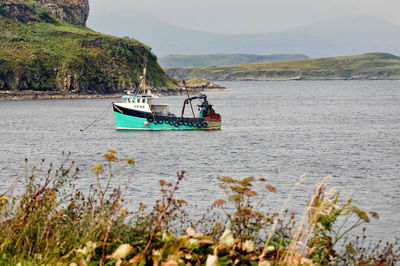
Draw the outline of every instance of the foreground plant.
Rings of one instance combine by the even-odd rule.
[[[63,154],[62,162],[57,168],[51,163],[48,170],[43,170],[45,161],[44,159],[39,167],[33,166],[29,171],[27,166],[25,182],[25,192],[20,196],[7,195],[13,199],[6,204],[3,196],[0,222],[3,229],[0,233],[0,253],[4,254],[2,259],[6,264],[20,262],[25,260],[35,263],[52,263],[56,260],[68,260],[73,257],[86,259],[88,261],[93,258],[104,261],[108,246],[112,249],[113,242],[119,240],[118,230],[111,232],[111,227],[118,228],[126,215],[121,211],[122,193],[120,189],[115,189],[110,193],[109,185],[114,174],[126,167],[135,164],[130,159],[116,171],[112,171],[111,163],[117,163],[117,158],[109,152],[105,158],[109,164],[109,177],[103,189],[100,184],[99,175],[101,171],[97,172],[97,187],[89,195],[85,195],[77,189],[73,183],[78,178],[79,168],[69,158],[70,154]],[[81,252],[88,243],[93,243],[92,246],[103,246],[100,256],[97,252],[88,258],[89,251]]]
[[[335,249],[338,242],[351,231],[357,227],[365,223],[369,223],[370,219],[367,213],[353,205],[351,205],[352,199],[348,199],[347,202],[341,205],[339,203],[339,192],[334,188],[326,192],[326,185],[331,177],[327,176],[317,187],[311,199],[308,203],[298,226],[287,248],[277,260],[285,265],[292,256],[300,255],[311,259],[314,263],[323,264],[329,264],[341,255]],[[344,217],[341,226],[337,226],[338,217]],[[377,218],[377,212],[369,212],[372,217]]]
[[[105,163],[95,165],[92,170],[96,177],[87,196],[76,188],[73,181],[78,178],[79,170],[69,158],[69,154],[65,155],[60,166],[55,168],[51,163],[47,172],[43,170],[45,161],[38,167],[34,167],[26,174],[25,189],[21,196],[15,196],[9,191],[0,195],[0,264],[10,265],[19,263],[23,265],[40,264],[103,265],[205,265],[209,266],[226,265],[324,265],[332,264],[377,265],[395,265],[400,257],[399,242],[365,246],[365,229],[362,236],[349,241],[347,236],[356,228],[368,223],[372,217],[377,218],[377,213],[363,211],[351,204],[351,199],[340,205],[339,191],[326,189],[329,178],[324,179],[317,187],[306,207],[302,216],[297,219],[286,207],[292,193],[304,176],[296,181],[280,212],[272,215],[264,212],[263,203],[270,194],[277,191],[274,187],[266,184],[266,179],[249,177],[242,179],[226,177],[218,178],[227,199],[217,199],[200,221],[187,221],[186,201],[176,198],[176,192],[184,178],[184,171],[178,173],[175,183],[160,180],[160,199],[155,202],[152,208],[141,203],[137,212],[128,212],[123,203],[124,189],[112,188],[113,178],[131,170],[135,162],[129,158],[119,159],[115,150],[111,148],[103,157]]]

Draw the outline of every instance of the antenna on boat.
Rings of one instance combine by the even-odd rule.
[[[189,100],[190,98],[187,86],[186,87],[186,83],[185,80],[183,80],[183,84],[186,90],[187,95],[188,99]],[[194,119],[195,117],[195,116],[193,108],[191,101],[190,100],[189,102]]]

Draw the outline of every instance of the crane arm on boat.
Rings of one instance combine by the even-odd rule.
[[[198,96],[196,96],[185,99],[184,102],[182,110],[181,117],[185,116],[184,115],[185,108],[187,104],[191,103],[192,100],[199,99],[203,100],[203,101],[199,106],[200,108],[209,106],[208,99],[207,101],[207,96],[205,94],[201,94]]]

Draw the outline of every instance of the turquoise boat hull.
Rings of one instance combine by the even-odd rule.
[[[120,107],[119,110],[114,110],[114,114],[116,123],[117,130],[151,130],[155,131],[168,130],[221,130],[221,121],[210,121],[203,118],[198,118],[194,119],[188,118],[177,118],[159,117],[154,119],[143,117],[125,114],[120,112]]]

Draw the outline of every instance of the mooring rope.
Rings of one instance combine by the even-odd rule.
[[[84,131],[87,129],[93,124],[100,119],[103,115],[104,114],[109,110],[113,103],[110,103],[102,113],[93,121],[87,126],[84,128],[79,130],[83,132]]]

